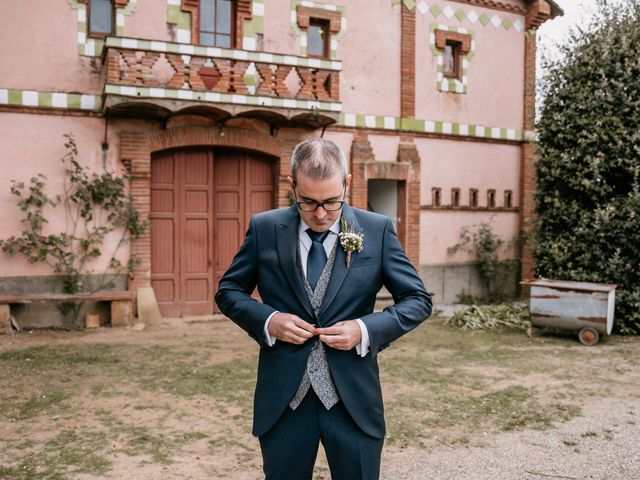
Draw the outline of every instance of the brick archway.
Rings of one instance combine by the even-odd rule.
[[[282,142],[270,135],[253,130],[233,127],[215,127],[185,126],[161,131],[146,132],[124,131],[120,133],[120,158],[131,175],[131,190],[134,205],[143,218],[148,218],[151,210],[151,157],[154,153],[172,149],[191,147],[227,147],[254,151],[274,158],[274,172],[278,175],[288,162],[281,162],[283,150],[286,149]],[[139,264],[132,270],[131,289],[151,286],[151,237],[148,232],[131,243],[131,255],[139,258]],[[275,197],[274,204],[280,206],[282,198],[287,196],[282,191],[283,181],[275,181],[274,188]]]

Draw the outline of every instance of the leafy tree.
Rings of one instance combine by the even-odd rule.
[[[543,277],[617,284],[616,301],[616,329],[623,333],[640,333],[640,80],[640,1],[612,2],[599,0],[597,13],[590,23],[572,30],[568,43],[561,47],[560,59],[544,61],[547,73],[542,83],[543,104],[538,124],[537,201],[537,219],[533,249],[536,274]]]

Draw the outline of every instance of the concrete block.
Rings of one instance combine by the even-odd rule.
[[[125,326],[129,326],[133,324],[133,302],[128,300],[124,301],[111,301],[111,326],[114,327]]]
[[[10,305],[6,304],[0,304],[0,334],[11,334],[11,320]]]
[[[435,265],[422,265],[420,269],[421,276],[428,291],[432,292],[434,305],[444,303],[444,267]]]
[[[137,289],[137,306],[138,320],[147,325],[157,325],[161,324],[162,318],[154,291],[153,291],[152,287],[141,287]]]

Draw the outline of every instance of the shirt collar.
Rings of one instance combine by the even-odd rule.
[[[329,231],[337,235],[340,233],[340,220],[341,216],[330,226]],[[302,218],[300,216],[299,229],[299,235],[306,232],[307,229],[310,228]]]

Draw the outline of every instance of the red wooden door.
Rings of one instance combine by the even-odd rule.
[[[273,207],[273,174],[271,161],[249,152],[229,150],[187,150],[163,153],[153,157],[151,173],[151,281],[163,316],[206,315],[216,310],[212,299],[220,279],[241,244],[251,215]]]
[[[273,185],[274,181],[273,170],[271,161],[251,152],[241,152],[230,150],[216,151],[214,166],[216,212],[215,213],[215,285],[216,291],[220,279],[228,267],[244,239],[250,218],[253,214],[273,208]]]

